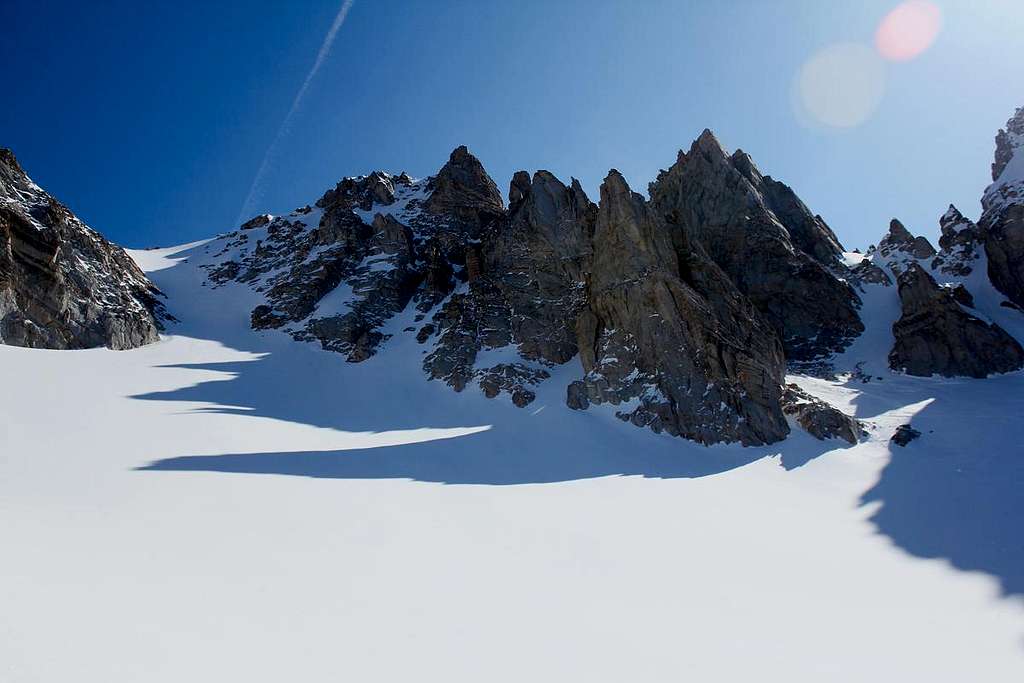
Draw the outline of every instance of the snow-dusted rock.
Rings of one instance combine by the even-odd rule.
[[[963,216],[955,206],[951,205],[940,219],[941,236],[939,240],[940,250],[931,265],[932,269],[953,277],[965,277],[972,272],[979,255],[983,248],[981,231],[976,224]]]
[[[33,182],[23,171],[10,149],[0,149],[0,344],[55,349],[76,349],[102,346],[126,350],[156,341],[167,315],[160,300],[162,296],[125,252],[80,221],[70,210]]]
[[[576,180],[568,187],[547,171],[538,171],[532,178],[525,172],[516,173],[511,183],[509,214],[490,224],[479,242],[467,250],[465,291],[456,292],[433,317],[430,327],[440,333],[434,348],[423,364],[430,378],[442,379],[459,390],[476,377],[489,394],[501,390],[508,391],[518,405],[533,399],[527,386],[548,377],[544,368],[570,361],[578,354],[575,323],[584,299],[584,280],[591,253],[591,239],[596,210]],[[519,360],[489,367],[485,355],[501,348]]]
[[[987,188],[982,199],[983,213],[979,223],[984,233],[986,254],[988,259],[988,274],[994,285],[1018,306],[1024,306],[1024,107],[1021,107],[997,135],[995,160],[992,166],[993,183]]]
[[[795,384],[787,384],[782,399],[783,410],[786,415],[794,418],[801,427],[818,439],[840,438],[851,444],[856,444],[865,431],[855,418],[845,414],[833,406],[803,390]]]
[[[934,257],[937,252],[926,237],[912,235],[898,219],[894,218],[890,222],[889,231],[878,244],[877,251],[886,261],[887,265],[896,273],[901,272],[910,260],[925,260]]]

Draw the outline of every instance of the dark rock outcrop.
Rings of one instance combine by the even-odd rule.
[[[987,189],[982,200],[983,212],[979,225],[984,235],[986,254],[988,258],[988,273],[992,283],[1012,301],[1019,306],[1024,306],[1024,108],[1020,108],[1008,122],[1006,128],[997,134],[995,161],[992,166],[993,183]]]
[[[737,440],[745,444],[769,443],[783,438],[789,430],[779,405],[784,365],[781,345],[753,306],[739,292],[724,273],[683,230],[671,230],[662,217],[628,187],[621,175],[614,170],[604,181],[593,241],[593,259],[587,284],[587,305],[577,320],[577,336],[585,377],[568,388],[569,405],[582,409],[590,403],[611,403],[620,407],[619,416],[633,423],[706,443]]]
[[[870,258],[864,258],[860,263],[852,268],[851,271],[854,280],[860,283],[875,284],[880,284],[884,286],[890,286],[892,283],[891,279],[884,269],[877,265]]]
[[[904,270],[909,259],[924,260],[934,257],[937,252],[928,240],[922,236],[913,236],[898,219],[893,218],[890,223],[889,231],[878,244],[877,251],[896,274]]]
[[[123,249],[111,243],[79,220],[70,210],[29,179],[9,149],[0,149],[0,344],[53,349],[77,349],[104,346],[114,349],[130,349],[158,340],[163,321],[169,319],[160,300],[161,295]]]
[[[477,158],[470,154],[466,146],[460,146],[451,153],[449,160],[428,184],[430,195],[424,207],[431,214],[461,223],[470,237],[478,237],[476,233],[490,221],[500,216],[504,209],[500,192]]]
[[[417,182],[404,173],[396,176],[377,171],[366,176],[343,179],[316,202],[319,215],[306,208],[284,217],[259,216],[245,224],[244,231],[231,236],[220,252],[222,259],[208,270],[215,285],[238,280],[265,294],[267,302],[252,310],[252,326],[257,329],[283,329],[298,340],[317,342],[325,349],[343,353],[349,361],[359,362],[372,356],[389,335],[379,328],[413,301],[422,312],[430,311],[464,281],[485,228],[503,216],[503,205],[494,183],[465,147],[459,147],[436,176]]]
[[[912,441],[920,437],[922,433],[908,424],[904,425],[900,425],[896,430],[890,440],[893,443],[901,447],[905,447]]]
[[[534,400],[528,386],[548,377],[545,367],[570,361],[578,352],[574,324],[584,299],[584,281],[591,254],[591,238],[597,210],[575,180],[568,188],[547,171],[538,171],[532,178],[524,172],[516,173],[511,183],[508,216],[491,224],[480,244],[469,250],[467,292],[454,294],[440,309],[430,324],[440,335],[433,351],[425,358],[424,367],[430,377],[443,380],[458,390],[476,378],[487,394],[503,390],[509,392],[517,404]],[[520,359],[513,363],[503,362],[493,366],[478,357],[481,351],[490,352],[505,348]]]
[[[938,286],[934,279],[917,262],[912,262],[898,277],[902,316],[893,326],[895,345],[889,356],[890,367],[914,375],[966,376],[980,378],[993,374],[1016,370],[1024,366],[1024,348],[998,325],[986,321],[965,308],[972,301],[968,292]]]
[[[783,410],[786,415],[794,418],[802,428],[820,440],[831,438],[840,438],[851,444],[856,444],[864,431],[859,422],[854,418],[841,412],[836,408],[804,391],[794,384],[787,384],[782,399]]]
[[[789,360],[811,360],[842,349],[864,329],[857,312],[860,302],[853,288],[835,273],[845,273],[840,260],[841,248],[830,228],[799,201],[788,187],[760,174],[748,156],[740,151],[728,156],[710,131],[705,131],[686,153],[680,152],[675,164],[650,185],[651,204],[678,232],[701,244],[713,260],[728,274],[740,291],[748,297],[779,334]]]

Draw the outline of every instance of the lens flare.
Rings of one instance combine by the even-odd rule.
[[[898,5],[883,18],[876,32],[875,39],[876,48],[883,57],[891,61],[906,61],[917,57],[932,45],[940,30],[942,22],[942,14],[940,8],[927,0],[909,0]]]
[[[798,107],[816,122],[835,127],[851,127],[861,124],[870,117],[880,103],[885,87],[886,70],[883,60],[868,46],[856,43],[840,43],[828,47],[817,53],[803,65],[797,77],[795,91]]]

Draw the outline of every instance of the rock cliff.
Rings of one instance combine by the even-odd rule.
[[[104,346],[114,349],[128,349],[156,341],[166,316],[160,294],[124,251],[81,222],[69,209],[33,182],[24,172],[10,149],[0,149],[0,343],[34,348],[77,349]]]
[[[979,222],[984,239],[984,246],[988,264],[988,273],[993,284],[1018,306],[1024,306],[1024,108],[1020,108],[997,135],[995,160],[992,166],[992,183],[986,190],[982,200],[983,213]]]
[[[998,325],[985,320],[973,308],[973,298],[962,285],[954,288],[941,288],[921,265],[912,262],[898,277],[902,316],[893,326],[895,344],[890,356],[890,366],[913,375],[969,376],[979,378],[1020,369],[1024,363],[1024,348]]]

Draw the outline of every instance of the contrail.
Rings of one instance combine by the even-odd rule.
[[[236,226],[251,217],[255,210],[254,205],[262,198],[264,178],[278,152],[280,143],[290,130],[291,123],[301,104],[306,92],[319,69],[327,57],[338,32],[345,20],[355,0],[344,0],[318,52],[312,67],[308,73],[296,95],[273,141],[267,150],[236,221]]]

